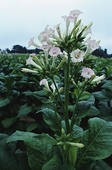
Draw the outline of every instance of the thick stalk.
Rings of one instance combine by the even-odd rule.
[[[69,76],[70,72],[70,54],[68,51],[68,61],[65,68],[65,76],[64,74],[65,80],[65,96],[64,111],[64,115],[66,126],[67,133],[71,132],[70,131],[69,118],[68,108],[69,102],[69,88],[70,84],[69,86],[70,82]]]

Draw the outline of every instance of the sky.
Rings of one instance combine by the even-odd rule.
[[[84,13],[81,15],[81,19],[82,17],[84,23],[86,24],[92,21],[93,23],[92,32],[92,39],[96,39],[101,41],[100,45],[104,48],[108,48],[108,53],[112,53],[112,0],[0,0],[0,48],[4,49],[7,48],[12,48],[13,45],[18,44],[22,45],[27,47],[28,42],[31,37],[38,37],[38,35],[45,27],[47,25],[53,26],[57,24],[62,22],[63,24],[63,18],[62,20],[61,16],[66,15],[68,15],[71,10],[78,9],[82,11]]]

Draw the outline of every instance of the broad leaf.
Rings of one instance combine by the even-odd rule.
[[[32,107],[27,105],[28,104],[25,104],[21,106],[18,112],[17,118],[18,117],[20,117],[25,116],[31,112],[32,111]]]
[[[73,128],[72,133],[72,137],[75,139],[81,138],[83,135],[83,129],[80,127],[76,125],[74,125]]]
[[[54,132],[55,130],[55,132],[60,130],[61,128],[61,118],[59,114],[51,109],[47,108],[45,109],[44,109],[41,111],[45,114],[43,114],[44,121],[45,121],[48,126],[49,124],[49,128],[51,128]]]
[[[47,163],[46,162],[42,168],[42,170],[62,170],[61,163],[61,162],[57,156],[58,155],[54,155]]]
[[[29,132],[25,132],[17,131],[9,137],[7,142],[12,142],[20,140],[24,141],[25,145],[26,143],[28,154],[28,158],[29,164],[32,170],[41,170],[41,168],[46,161],[50,158],[53,150],[53,147],[56,143],[55,139],[46,134],[37,134]]]
[[[26,154],[21,151],[21,153],[15,152],[16,146],[13,144],[9,145],[6,143],[8,136],[9,135],[4,134],[0,134],[0,170],[16,170],[14,169],[19,170],[29,170],[28,165],[27,159],[26,158]]]
[[[99,160],[104,159],[108,157],[112,154],[112,122],[106,122],[105,120],[98,118],[91,118],[93,119],[89,119],[89,129],[85,131],[84,136],[84,138],[82,142],[85,146],[84,149],[81,149],[81,153],[79,159],[79,164],[82,160],[86,159],[88,159]]]

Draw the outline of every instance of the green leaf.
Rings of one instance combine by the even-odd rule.
[[[28,162],[31,169],[32,170],[42,170],[42,165],[45,163],[44,156],[41,154],[42,153],[32,148],[28,147],[27,149],[28,155]]]
[[[49,125],[49,129],[50,127],[54,132],[55,130],[55,132],[60,130],[61,128],[61,118],[59,114],[51,109],[47,108],[45,109],[44,109],[41,111],[45,114],[43,114],[43,118],[47,125]]]
[[[8,98],[1,98],[0,101],[0,107],[3,107],[9,104],[10,103],[10,99]]]
[[[16,146],[13,144],[8,144],[6,143],[8,136],[9,135],[4,134],[0,134],[0,170],[29,170],[28,163],[26,158],[26,154],[22,154],[24,153],[22,151],[20,156],[20,154],[15,152],[15,150]]]
[[[82,92],[84,93],[80,96],[80,100],[88,100],[91,96],[91,94],[90,93],[85,91],[86,92]]]
[[[112,169],[105,161],[101,160],[96,161],[90,160],[86,160],[88,161],[82,162],[81,163],[77,168],[77,170],[83,170],[81,169],[92,170],[112,170]]]
[[[13,117],[11,118],[7,118],[5,119],[1,122],[2,124],[5,128],[9,128],[11,126],[17,121],[17,117]]]
[[[108,157],[112,154],[112,122],[108,122],[102,119],[98,118],[92,118],[90,119],[89,120],[89,129],[85,131],[84,138],[82,142],[85,146],[84,149],[81,150],[81,154],[79,160],[80,163],[83,159],[88,159],[99,160],[104,159]]]
[[[106,95],[104,91],[96,91],[98,92],[94,92],[93,95],[94,95],[96,99],[101,100],[108,100]]]
[[[33,122],[35,123],[29,123],[31,124],[27,127],[27,131],[32,131],[36,129],[37,127],[38,129],[38,126],[37,122]]]
[[[27,105],[28,104],[25,104],[19,107],[21,108],[19,109],[17,117],[19,118],[20,117],[25,116],[31,112],[32,111],[32,107]]]
[[[11,142],[17,141],[20,140],[24,141],[24,143],[25,143],[27,147],[28,157],[29,165],[31,169],[32,170],[41,170],[42,167],[45,162],[50,159],[53,149],[53,147],[56,143],[55,139],[50,136],[46,134],[37,134],[29,132],[16,131],[16,132],[9,137],[7,141],[8,143]]]
[[[7,141],[7,143],[11,142],[20,141],[18,140],[23,141],[26,143],[32,142],[33,138],[34,140],[36,136],[37,137],[39,135],[34,133],[21,131],[17,131],[10,136],[9,137]]]
[[[73,128],[72,132],[72,136],[74,139],[81,138],[83,135],[83,129],[80,127],[76,125],[74,125]]]
[[[62,170],[61,163],[61,162],[57,156],[55,154],[47,163],[46,162],[42,168],[42,170]]]
[[[104,82],[104,85],[101,87],[103,88],[110,91],[111,93],[112,91],[112,80],[107,80],[105,84]]]
[[[94,162],[94,166],[93,164],[92,169],[94,168],[94,170],[112,170],[112,166],[111,168],[107,163],[102,160]]]

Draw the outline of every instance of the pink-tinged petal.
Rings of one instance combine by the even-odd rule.
[[[50,56],[55,57],[56,57],[61,54],[61,51],[59,47],[54,47],[54,46],[50,49],[49,54]]]
[[[86,67],[85,66],[82,70],[81,76],[87,79],[89,79],[96,74],[94,72],[91,68]]]

